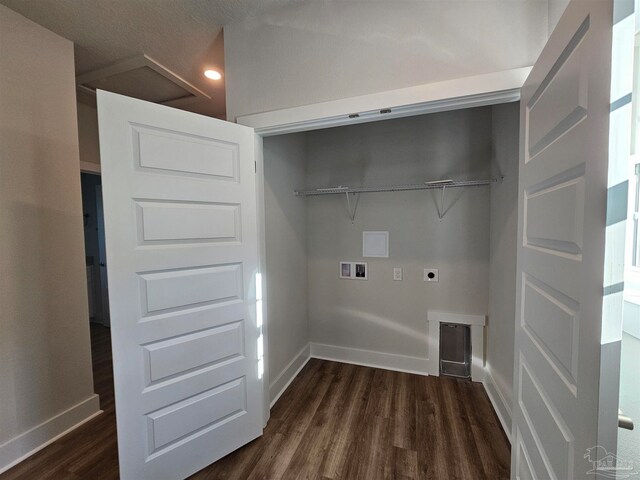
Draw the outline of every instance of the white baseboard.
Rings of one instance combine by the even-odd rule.
[[[55,441],[69,432],[103,412],[99,408],[99,395],[93,394],[92,396],[42,423],[0,445],[0,473],[4,472]]]
[[[423,358],[371,351],[353,348],[314,343],[311,343],[311,357],[321,359],[384,369],[424,375],[429,375],[429,363],[427,358]]]
[[[509,405],[497,386],[488,368],[485,372],[484,382],[482,382],[495,412],[510,443],[511,441],[512,413]]]
[[[270,384],[269,388],[270,404],[270,409],[274,405],[283,393],[310,359],[310,344],[306,344],[294,357],[276,378]]]

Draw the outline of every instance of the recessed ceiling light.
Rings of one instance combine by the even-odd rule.
[[[219,71],[209,69],[204,71],[204,75],[208,78],[214,80],[220,80],[222,77],[221,73],[217,72]]]

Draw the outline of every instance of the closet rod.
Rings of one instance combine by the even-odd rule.
[[[294,191],[294,195],[299,196],[308,196],[338,194],[353,193],[383,192],[438,189],[488,185],[499,181],[502,179],[489,179],[489,180],[443,181],[426,182],[422,184],[415,184],[387,186],[353,187],[340,186],[336,187],[322,188],[311,190]]]

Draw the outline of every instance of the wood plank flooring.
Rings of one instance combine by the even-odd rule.
[[[191,477],[195,480],[224,479],[367,479],[492,479],[509,478],[510,447],[481,384],[447,378],[427,377],[320,360],[311,359],[271,411],[271,418],[262,437]]]
[[[311,359],[274,407],[263,436],[191,477],[198,480],[356,479],[494,479],[509,478],[510,446],[481,384],[447,378],[427,377],[320,360]],[[118,473],[112,376],[109,337],[102,326],[92,326],[92,343],[94,355],[94,376],[104,414],[66,436],[2,475],[0,479],[118,479]]]

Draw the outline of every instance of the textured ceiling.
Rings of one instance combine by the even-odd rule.
[[[210,67],[224,70],[224,53],[222,31],[223,26],[289,3],[294,0],[0,0],[1,3],[50,30],[74,42],[75,50],[76,74],[88,72],[120,60],[144,53],[211,96],[211,100],[189,105],[188,109],[212,116],[224,115],[225,110],[224,80],[216,82],[206,79],[202,74],[203,68]]]

